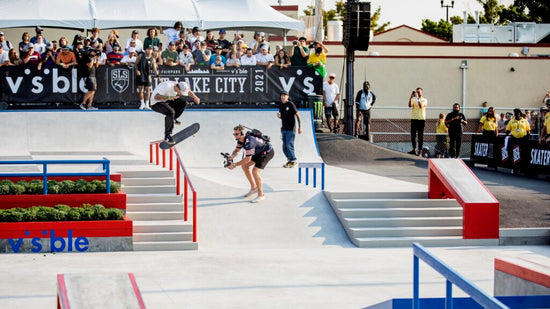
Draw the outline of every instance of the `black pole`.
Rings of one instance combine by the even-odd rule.
[[[346,49],[346,81],[347,79],[346,88],[346,129],[347,127],[346,134],[353,136],[354,134],[353,112],[354,100],[354,49]]]

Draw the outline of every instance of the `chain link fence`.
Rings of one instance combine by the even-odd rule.
[[[410,130],[410,120],[411,110],[406,106],[402,107],[390,106],[375,106],[371,111],[371,122],[370,131],[371,141],[377,145],[394,150],[406,153],[412,149]],[[464,128],[461,148],[460,153],[460,158],[469,158],[470,156],[472,135],[476,134],[479,125],[479,121],[483,114],[480,107],[468,107],[460,111],[466,116],[468,123]],[[453,110],[451,107],[426,107],[426,120],[424,134],[424,147],[427,147],[431,157],[435,157],[436,135],[436,126],[440,113],[445,115]],[[539,111],[539,107],[529,107],[521,109],[524,113],[528,112],[531,125],[531,134],[532,138],[538,138],[542,129],[543,120]],[[499,121],[499,133],[504,135],[507,121],[513,113],[513,108],[503,107],[494,107],[496,114],[504,120]],[[343,133],[347,132],[345,128],[345,108],[343,103],[340,107],[340,125],[339,132]],[[322,127],[327,127],[326,120],[323,115]],[[359,136],[364,135],[365,129],[363,125]],[[354,110],[354,124],[356,114]]]

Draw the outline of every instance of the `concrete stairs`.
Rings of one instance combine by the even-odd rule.
[[[122,175],[122,190],[127,193],[127,210],[126,214],[133,222],[133,245],[134,251],[190,250],[198,250],[198,244],[192,241],[192,223],[184,220],[183,203],[182,196],[176,195],[175,180],[173,172],[166,169],[149,167],[139,170],[137,166],[130,169],[117,171]]]
[[[498,245],[498,240],[474,239],[462,239],[462,208],[455,199],[427,199],[427,192],[362,192],[338,193],[324,192],[352,242],[359,247],[398,247],[411,246],[415,241],[425,246],[453,246],[476,245]]]

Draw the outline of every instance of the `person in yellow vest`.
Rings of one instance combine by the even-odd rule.
[[[516,108],[514,111],[514,117],[510,119],[507,125],[506,130],[506,135],[511,134],[513,138],[520,140],[524,139],[525,140],[529,139],[530,131],[530,126],[527,120],[524,118],[522,113],[520,109]]]
[[[436,144],[435,151],[437,158],[442,158],[447,156],[447,150],[448,136],[447,138],[448,129],[446,125],[445,124],[445,114],[441,113],[440,112],[439,117],[439,118],[436,125]]]
[[[408,154],[414,154],[418,156],[421,154],[423,146],[423,138],[425,123],[426,115],[425,111],[428,103],[427,99],[423,97],[423,89],[419,87],[411,94],[408,105],[412,109],[411,116],[411,139],[412,149]],[[416,145],[416,138],[418,132],[418,148]]]
[[[540,140],[539,138],[539,143],[549,143],[550,141],[550,113],[547,107],[540,109],[541,113],[541,118],[545,119],[544,120]]]
[[[498,124],[495,112],[493,107],[489,107],[486,113],[480,120],[477,132],[478,134],[481,133],[485,136],[489,136],[494,137],[498,136]]]

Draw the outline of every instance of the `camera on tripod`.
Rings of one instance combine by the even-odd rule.
[[[231,158],[230,157],[229,153],[225,153],[221,152],[220,154],[224,157],[224,168],[226,168],[232,164],[233,163],[233,159]]]

